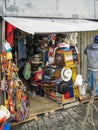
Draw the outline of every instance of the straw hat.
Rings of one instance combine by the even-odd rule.
[[[40,62],[41,60],[41,56],[39,54],[35,54],[33,57],[33,62]]]
[[[67,68],[63,67],[61,71],[61,78],[62,80],[67,82],[68,81],[71,79],[72,75],[72,70],[69,68]]]

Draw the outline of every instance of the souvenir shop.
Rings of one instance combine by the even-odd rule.
[[[2,103],[3,101],[5,107],[9,110],[12,122],[19,122],[28,119],[31,115],[35,115],[44,113],[49,111],[60,109],[60,104],[64,104],[74,102],[78,99],[79,95],[80,95],[79,86],[81,86],[83,82],[81,75],[78,75],[77,71],[77,67],[80,63],[79,51],[78,50],[77,46],[78,38],[78,34],[77,32],[71,33],[67,32],[61,33],[40,33],[32,34],[24,31],[18,28],[7,22],[5,22],[5,39],[2,44],[2,53],[1,57],[2,69],[1,76],[2,78],[1,83],[1,87],[3,94],[4,98],[2,99]]]

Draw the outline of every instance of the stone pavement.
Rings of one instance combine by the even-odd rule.
[[[20,124],[11,128],[11,130],[81,130],[81,126],[86,114],[87,103],[83,104],[81,104],[77,106],[66,109],[59,110],[54,113],[50,114],[49,116],[39,115],[39,119],[36,123],[34,120],[32,120],[23,124]],[[87,122],[85,130],[98,130],[98,112],[95,112],[94,110],[94,119],[95,127],[88,123]],[[98,108],[98,101],[97,99],[94,103]]]

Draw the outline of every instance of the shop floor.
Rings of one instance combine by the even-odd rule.
[[[29,96],[30,105],[29,107],[29,111],[30,115],[28,119],[15,123],[11,123],[11,126],[13,126],[27,122],[31,120],[39,121],[38,120],[38,116],[44,114],[44,116],[49,116],[47,115],[53,114],[58,110],[60,110],[75,106],[79,105],[79,102],[72,102],[68,104],[68,103],[63,105],[59,104],[56,102],[48,98],[47,96],[43,97],[42,97],[38,95],[33,96],[35,95],[31,96]]]

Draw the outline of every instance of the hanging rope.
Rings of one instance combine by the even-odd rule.
[[[96,86],[98,81],[98,78],[95,82],[94,87],[91,98],[90,99],[87,105],[86,114],[85,118],[82,124],[81,130],[85,130],[86,124],[87,122],[93,124],[91,125],[95,126],[94,119],[93,121],[93,116],[94,108],[97,112],[98,110],[98,109],[94,104],[94,98],[95,96],[94,95],[96,90]]]

